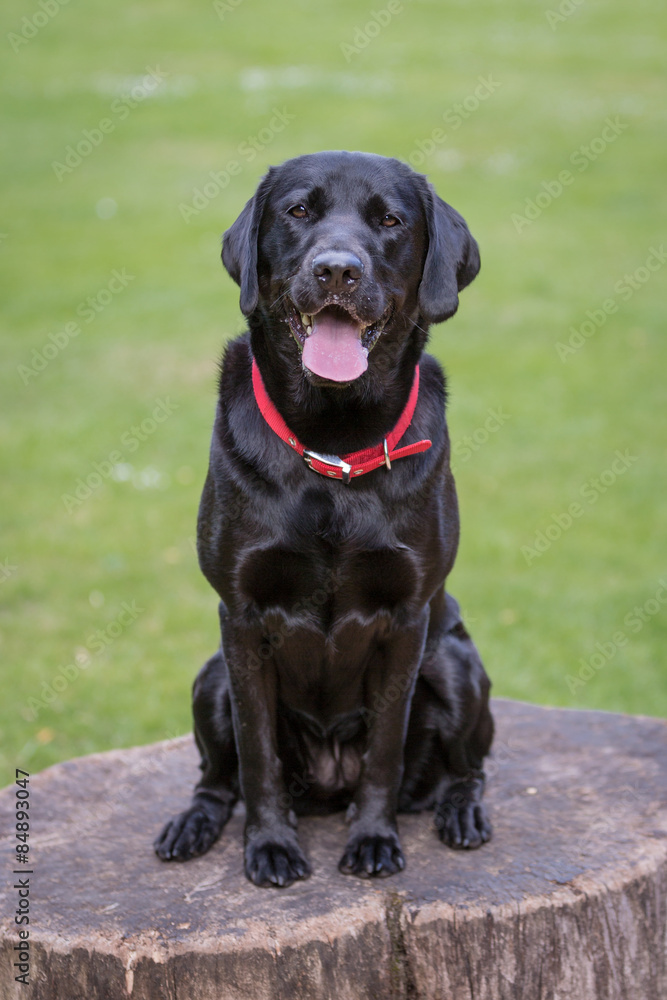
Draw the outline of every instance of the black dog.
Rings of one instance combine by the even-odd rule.
[[[443,590],[457,551],[459,524],[446,424],[444,374],[435,359],[423,353],[429,323],[444,321],[458,309],[458,294],[479,272],[478,248],[461,216],[437,196],[425,178],[398,161],[370,154],[329,152],[298,157],[270,170],[224,239],[222,261],[241,289],[240,303],[250,329],[225,350],[209,468],[199,511],[198,548],[201,569],[220,597],[221,649],[205,664],[194,685],[195,733],[204,771],[189,809],[168,823],[154,846],[162,859],[186,860],[210,849],[242,795],[246,804],[245,870],[256,885],[287,885],[310,872],[297,838],[295,814],[348,808],[350,831],[339,869],[362,876],[391,875],[404,867],[395,813],[433,808],[441,840],[453,848],[477,848],[492,835],[483,803],[483,759],[492,744],[493,724],[488,705],[489,681],[453,598]]]

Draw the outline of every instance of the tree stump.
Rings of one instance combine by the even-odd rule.
[[[299,835],[314,868],[311,879],[284,889],[258,889],[245,880],[242,867],[242,804],[209,854],[185,864],[164,864],[152,852],[152,841],[165,819],[186,806],[196,779],[198,758],[191,737],[68,761],[31,778],[30,981],[27,987],[14,980],[19,928],[14,921],[18,890],[12,887],[15,845],[15,785],[0,793],[5,873],[0,898],[0,996],[5,1000],[317,1000],[665,1000],[667,996],[667,723],[657,719],[547,708],[496,699],[497,738],[489,765],[488,801],[495,832],[491,843],[475,852],[452,852],[438,841],[431,813],[398,817],[407,870],[387,880],[367,881],[341,875],[336,868],[346,838],[343,815],[302,818]]]

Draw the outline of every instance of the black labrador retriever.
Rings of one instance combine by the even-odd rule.
[[[396,812],[434,808],[439,837],[452,848],[477,848],[492,835],[483,800],[483,762],[493,738],[488,679],[454,600],[443,588],[458,549],[459,523],[445,415],[445,379],[437,360],[423,352],[429,326],[455,314],[459,293],[479,272],[478,248],[461,216],[438,197],[425,178],[393,158],[339,151],[301,156],[270,170],[223,240],[222,261],[239,288],[250,331],[228,344],[221,367],[219,400],[198,524],[200,568],[220,597],[221,649],[205,664],[194,685],[194,721],[203,772],[189,809],[170,821],[154,844],[164,860],[186,860],[206,852],[218,837],[240,796],[246,801],[245,871],[254,884],[285,886],[311,872],[296,833],[296,815],[348,808],[349,834],[339,868],[362,877],[390,875],[405,867],[397,830]]]

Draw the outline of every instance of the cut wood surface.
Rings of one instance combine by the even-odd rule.
[[[13,1000],[329,1000],[667,1000],[667,722],[655,719],[547,708],[496,699],[497,736],[488,770],[488,802],[495,832],[492,842],[475,852],[452,852],[438,841],[431,813],[398,817],[407,870],[387,880],[367,881],[341,875],[336,868],[346,839],[343,815],[301,818],[299,835],[314,870],[310,879],[285,889],[259,889],[245,880],[242,867],[242,805],[208,855],[185,864],[165,864],[152,853],[152,841],[165,819],[186,806],[198,774],[198,757],[191,737],[68,761],[31,778],[30,985],[14,982],[17,889],[12,888],[15,786],[0,792],[2,851],[6,872],[0,891],[0,999]]]

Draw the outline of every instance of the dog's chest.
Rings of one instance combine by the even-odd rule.
[[[306,610],[310,617],[326,620],[330,627],[338,617],[352,612],[370,616],[381,610],[391,611],[414,598],[419,588],[419,563],[414,552],[397,540],[391,524],[383,514],[381,506],[371,501],[363,502],[347,497],[308,489],[292,509],[292,516],[275,524],[265,541],[239,553],[236,577],[243,601],[260,612],[279,610],[290,615]]]
[[[291,616],[305,613],[311,621],[326,621],[331,628],[340,617],[355,613],[368,618],[381,611],[391,612],[417,598],[419,587],[419,571],[414,553],[406,547],[381,546],[367,549],[337,548],[320,544],[314,539],[309,546],[291,548],[283,544],[270,544],[253,548],[242,555],[237,573],[238,587],[244,603],[260,613],[280,611]]]

